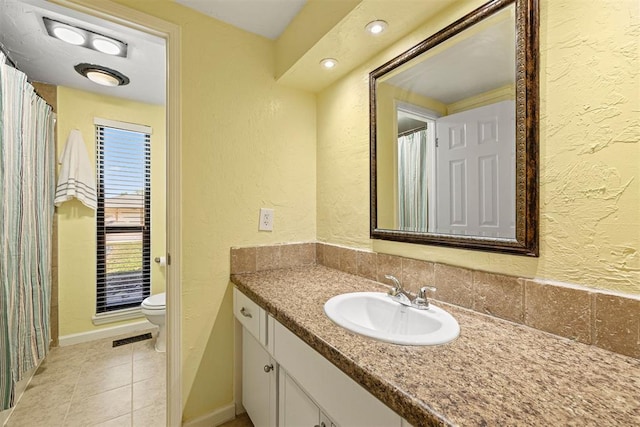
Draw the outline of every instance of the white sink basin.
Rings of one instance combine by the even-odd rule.
[[[435,345],[447,343],[458,337],[460,330],[458,323],[449,313],[431,304],[428,310],[420,310],[403,305],[391,299],[387,294],[378,292],[359,292],[338,295],[328,300],[324,306],[325,313],[333,322],[353,332],[382,341],[396,344],[411,345]]]

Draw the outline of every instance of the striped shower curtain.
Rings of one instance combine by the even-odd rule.
[[[418,131],[398,137],[398,225],[400,230],[407,231],[428,232],[427,173],[427,133],[426,128]]]
[[[54,114],[51,108],[36,94],[23,73],[5,64],[4,55],[0,55],[0,287],[0,411],[13,405],[15,383],[22,379],[23,374],[37,365],[47,354],[50,338],[51,240],[53,213],[54,175]]]

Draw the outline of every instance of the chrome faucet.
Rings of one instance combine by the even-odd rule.
[[[397,278],[391,275],[385,275],[385,278],[393,282],[394,286],[388,291],[388,295],[393,299],[401,304],[408,306],[411,306],[410,293],[404,289]]]
[[[411,301],[411,294],[406,290],[402,286],[397,278],[391,275],[385,275],[385,278],[393,282],[394,286],[388,291],[388,295],[394,300],[403,305],[412,307],[421,310],[425,310],[429,309],[429,302],[426,295],[426,291],[436,291],[436,287],[425,286],[420,288],[416,297]]]

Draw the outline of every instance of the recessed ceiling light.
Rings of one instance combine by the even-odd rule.
[[[130,81],[128,77],[117,71],[103,66],[85,63],[81,63],[74,67],[77,72],[95,83],[105,86],[109,86],[111,87],[127,85]]]
[[[101,52],[112,55],[118,55],[121,50],[119,45],[111,40],[104,38],[95,38],[92,40],[92,44],[95,49]]]
[[[332,58],[325,58],[320,61],[321,66],[326,69],[332,69],[336,67],[338,63],[338,61],[336,59]]]
[[[65,26],[56,26],[52,31],[57,38],[71,44],[76,45],[83,45],[86,40],[84,35],[73,29],[69,27]]]
[[[367,30],[370,34],[377,35],[385,31],[388,25],[386,21],[380,20],[376,20],[371,22],[370,22],[365,26],[366,32]]]

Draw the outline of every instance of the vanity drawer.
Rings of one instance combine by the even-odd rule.
[[[264,309],[260,307],[236,288],[234,286],[234,315],[247,331],[255,337],[262,345],[266,346],[267,344],[266,334],[267,324],[267,315]]]

